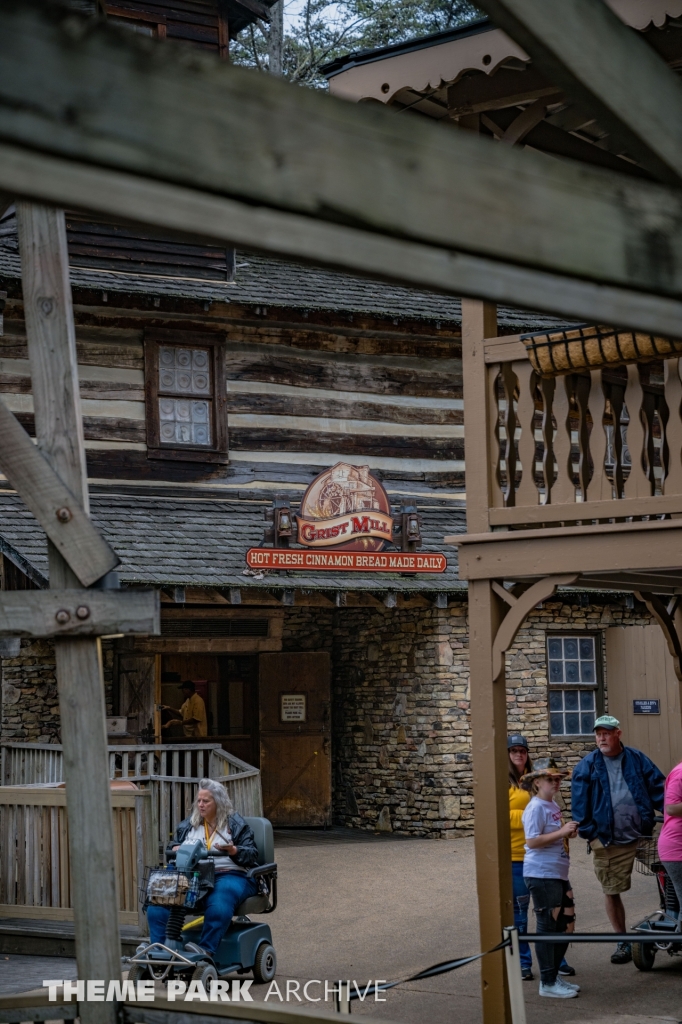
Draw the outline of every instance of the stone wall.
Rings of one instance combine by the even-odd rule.
[[[362,607],[286,609],[283,638],[283,650],[329,650],[332,664],[333,794],[334,821],[355,827],[452,838],[472,831],[474,815],[470,748],[467,603],[461,599],[440,610],[430,605],[406,609]],[[608,626],[650,623],[645,607],[637,603],[630,611],[621,597],[585,605],[585,595],[576,594],[549,602],[532,612],[507,657],[507,690],[509,729],[522,731],[529,739],[532,757],[552,753],[561,764],[571,767],[591,748],[590,742],[549,739],[546,644],[546,632],[591,632],[601,635]],[[23,641],[18,658],[3,658],[2,737],[10,741],[59,742],[59,721],[53,646],[50,641]],[[108,714],[111,710],[113,657],[111,641],[103,643]],[[604,664],[604,707],[608,707],[608,680]]]
[[[285,650],[329,650],[332,656],[334,821],[356,827],[446,837],[471,833],[474,824],[469,719],[468,640],[467,603],[453,601],[445,611],[428,606],[412,610],[349,608],[328,611],[295,609],[286,615],[283,640]],[[546,643],[547,632],[598,633],[611,625],[647,625],[651,620],[642,604],[629,611],[622,598],[586,605],[581,594],[548,603],[532,612],[507,656],[508,728],[521,731],[528,737],[532,757],[552,754],[563,765],[571,767],[593,747],[583,739],[568,741],[549,738]],[[608,705],[608,682],[604,663],[604,711]]]
[[[17,742],[60,743],[60,727],[57,685],[55,673],[54,644],[51,640],[22,640],[19,654],[15,657],[2,657],[2,727],[1,736],[3,740]],[[107,709],[107,714],[112,714],[113,654],[113,641],[102,641],[102,651]]]

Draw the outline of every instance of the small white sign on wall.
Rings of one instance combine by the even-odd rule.
[[[280,693],[280,722],[306,722],[307,718],[307,693]]]

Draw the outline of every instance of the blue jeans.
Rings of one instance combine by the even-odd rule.
[[[523,876],[523,861],[512,861],[512,873],[514,908],[514,926],[522,933],[528,934],[528,912],[530,895]],[[520,959],[522,969],[532,969],[532,956],[529,943],[523,941],[520,945]]]
[[[204,921],[199,944],[210,953],[215,953],[225,933],[229,927],[237,906],[247,898],[257,893],[257,882],[253,879],[249,878],[238,872],[230,871],[216,875],[215,887],[208,895],[205,902]],[[166,926],[169,914],[168,908],[151,904],[146,910],[151,942],[164,942]]]

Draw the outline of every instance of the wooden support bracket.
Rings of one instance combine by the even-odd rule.
[[[0,399],[0,434],[2,441],[0,448],[0,467],[61,555],[84,586],[91,585],[119,564],[119,559],[98,531],[71,490],[67,487],[6,405]]]
[[[579,574],[566,574],[545,577],[534,584],[517,598],[495,581],[491,584],[496,593],[504,599],[511,606],[498,629],[493,643],[492,662],[493,679],[497,680],[503,672],[505,653],[511,646],[519,630],[527,616],[537,604],[552,597],[558,587],[570,585],[578,579]]]
[[[160,603],[158,591],[136,590],[121,591],[90,590],[0,591],[0,637],[28,637],[35,638],[88,636],[92,637],[116,634],[147,634],[158,635],[160,631]]]
[[[635,591],[635,597],[644,604],[660,626],[663,631],[669,651],[673,660],[674,669],[679,682],[682,683],[682,646],[673,616],[676,602],[672,602],[668,608],[661,597],[655,594],[641,591]]]

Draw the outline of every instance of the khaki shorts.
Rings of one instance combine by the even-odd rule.
[[[631,877],[638,845],[637,841],[624,845],[611,845],[605,848],[599,840],[592,840],[591,844],[593,856],[595,873],[605,895],[617,895],[630,889],[631,885]]]

